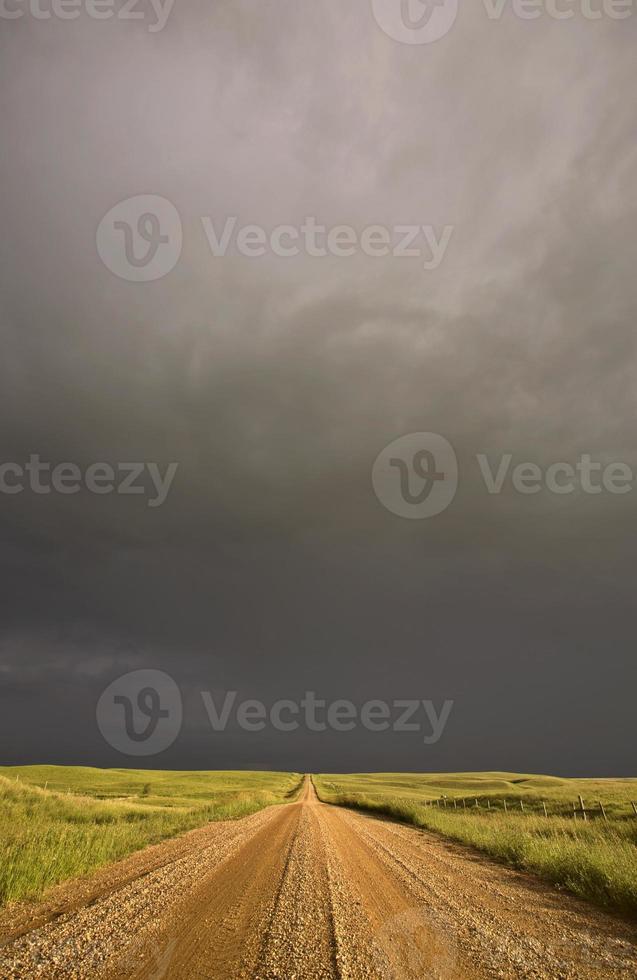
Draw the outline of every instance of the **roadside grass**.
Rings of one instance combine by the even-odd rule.
[[[637,818],[630,810],[630,800],[637,798],[637,780],[573,780],[489,773],[430,776],[393,774],[325,775],[313,777],[319,797],[326,802],[388,816],[440,834],[473,847],[516,868],[537,874],[583,898],[609,909],[637,915]],[[609,820],[596,817],[585,821],[572,817],[572,802],[580,794],[591,802],[602,800]],[[479,809],[453,809],[453,798],[479,801]],[[431,801],[444,795],[451,801],[451,808],[431,806]],[[514,808],[521,798],[526,812]],[[547,803],[548,817],[543,815],[542,800]],[[508,813],[502,812],[505,798],[510,808]],[[487,799],[491,802],[492,810],[485,809]]]
[[[254,772],[161,772],[138,770],[109,770],[41,766],[35,767],[0,767],[0,906],[19,899],[36,898],[49,886],[89,872],[147,846],[210,822],[245,817],[267,806],[292,800],[300,790],[301,774]]]
[[[475,773],[443,773],[427,774],[405,773],[372,773],[324,775],[320,777],[327,789],[330,784],[338,785],[340,791],[361,794],[371,797],[432,801],[446,794],[451,800],[464,798],[469,802],[474,802],[476,797],[483,804],[489,799],[495,804],[523,800],[525,804],[541,806],[542,799],[554,810],[563,807],[566,814],[580,793],[589,804],[601,802],[624,813],[629,812],[631,800],[637,801],[637,779],[571,779],[553,776],[496,772],[479,772]]]

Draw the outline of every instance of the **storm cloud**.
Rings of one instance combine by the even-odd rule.
[[[184,726],[173,746],[144,764],[188,768],[259,766],[305,770],[487,769],[609,775],[634,774],[634,493],[487,492],[475,456],[547,465],[590,457],[636,468],[635,65],[636,18],[519,19],[509,7],[500,20],[489,19],[482,4],[465,4],[448,35],[430,45],[401,44],[382,31],[367,0],[177,0],[162,31],[148,31],[148,20],[0,19],[2,249],[0,457],[23,466],[33,453],[54,464],[178,463],[177,473],[163,506],[151,509],[142,495],[0,493],[2,620],[0,638],[0,755],[3,762],[126,764],[98,731],[94,710],[102,689],[126,671],[152,667],[173,676],[184,697]],[[429,746],[415,732],[211,732],[199,692],[231,690],[268,702],[312,692],[329,700],[452,699],[455,705],[441,739]],[[211,254],[201,218],[221,228],[229,215],[241,225],[300,227],[309,215],[327,227],[454,226],[440,267],[427,271],[418,257]],[[386,444],[411,431],[440,433],[453,445],[459,462],[459,492],[444,514],[422,521],[401,520],[381,505],[372,488],[372,465]],[[101,262],[95,236],[103,216],[119,202],[141,194],[161,195],[176,207],[183,227],[183,250],[173,270],[154,282],[126,282]]]

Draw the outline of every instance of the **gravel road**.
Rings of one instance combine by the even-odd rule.
[[[533,878],[492,863],[463,848],[415,829],[319,803],[309,779],[298,803],[273,807],[240,821],[213,824],[134,855],[90,877],[55,888],[42,903],[13,907],[0,914],[0,978],[180,980],[395,980],[498,978],[564,979],[637,977],[637,925],[601,912]]]

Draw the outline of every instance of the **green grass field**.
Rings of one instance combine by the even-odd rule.
[[[214,820],[233,819],[247,815],[272,804],[293,800],[301,786],[301,774],[266,772],[184,772],[129,770],[105,770],[77,767],[34,766],[30,767],[0,767],[0,904],[39,896],[47,886],[84,874],[142,848]]]
[[[454,774],[378,774],[324,775],[313,777],[318,794],[326,802],[353,807],[399,819],[475,847],[494,858],[539,875],[597,904],[632,914],[637,914],[637,819],[630,803],[637,800],[637,779],[564,779],[556,777],[491,772]],[[573,818],[573,805],[581,794],[589,811],[587,820]],[[602,816],[600,801],[606,810],[607,821]]]

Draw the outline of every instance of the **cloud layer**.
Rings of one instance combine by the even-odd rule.
[[[153,511],[141,496],[0,496],[2,595],[0,755],[4,761],[122,762],[96,731],[95,702],[106,683],[130,668],[157,667],[176,677],[186,700],[184,731],[156,765],[212,768],[248,765],[304,769],[499,769],[610,774],[632,772],[634,495],[488,495],[479,478],[476,453],[539,463],[576,460],[580,454],[637,465],[635,445],[635,165],[634,50],[637,20],[489,20],[480,4],[464,9],[447,37],[426,47],[399,44],[381,32],[366,1],[177,3],[163,32],[151,34],[141,22],[17,20],[4,24],[0,44],[0,105],[4,119],[0,411],[3,460],[23,462],[34,452],[53,462],[178,461],[179,471],[165,506]],[[443,740],[427,748],[416,735],[210,734],[198,693],[205,688],[274,700],[313,690],[330,699],[421,697],[456,701]],[[205,215],[221,225],[229,214],[267,229],[313,216],[322,224],[455,226],[442,266],[427,273],[418,259],[211,256],[200,220]],[[454,444],[460,463],[460,488],[452,508],[429,522],[401,521],[382,508],[371,489],[371,465],[384,446],[406,432],[440,432]],[[101,217],[118,201],[145,192],[162,195],[177,206],[185,234],[181,260],[167,277],[146,285],[117,279],[100,261],[94,240]]]

